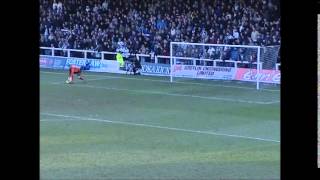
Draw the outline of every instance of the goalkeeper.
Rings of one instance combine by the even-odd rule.
[[[84,80],[83,75],[83,71],[89,70],[90,68],[90,63],[88,60],[85,65],[80,67],[79,67],[75,65],[71,65],[69,69],[69,76],[66,82],[67,83],[73,83],[74,79],[74,75],[77,74],[77,75],[80,80]]]

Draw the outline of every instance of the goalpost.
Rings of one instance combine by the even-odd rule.
[[[259,46],[237,45],[215,44],[196,43],[178,42],[170,42],[170,82],[173,82],[175,78],[188,78],[205,79],[228,80],[234,80],[247,82],[251,82],[255,84],[256,89],[260,89],[267,86],[280,84],[280,73],[277,64],[280,46]]]

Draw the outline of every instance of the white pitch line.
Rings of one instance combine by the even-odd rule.
[[[77,119],[83,121],[93,121],[110,123],[117,124],[122,124],[132,126],[136,126],[153,128],[164,129],[168,130],[181,131],[186,132],[203,134],[210,135],[222,136],[238,138],[254,140],[263,141],[280,143],[280,141],[271,139],[261,138],[246,136],[229,134],[212,132],[210,131],[206,131],[194,130],[178,128],[162,126],[153,125],[138,123],[127,122],[121,121],[114,121],[103,119],[91,118],[87,117],[83,117],[68,115],[57,114],[47,113],[41,113],[41,115],[45,115],[58,117],[71,118]],[[70,119],[67,121],[75,121]]]
[[[40,120],[40,122],[43,122],[52,121],[54,120],[42,119],[44,120]]]
[[[140,93],[149,94],[163,95],[172,96],[187,97],[204,99],[211,100],[216,100],[232,102],[246,103],[253,104],[258,104],[267,105],[272,104],[279,103],[279,101],[272,101],[268,102],[258,101],[250,101],[238,99],[223,98],[210,96],[205,96],[191,95],[185,94],[171,93],[167,93],[155,91],[136,90],[121,88],[108,87],[102,86],[98,86],[78,84],[72,84],[72,86],[83,87],[99,89],[111,90],[116,91],[124,91]],[[55,85],[60,85],[64,83],[62,83],[49,83]]]
[[[221,85],[205,84],[201,83],[185,82],[180,82],[176,81],[172,82],[163,80],[150,79],[144,78],[139,78],[119,77],[103,75],[97,75],[87,74],[86,76],[101,76],[113,78],[118,79],[136,80],[149,81],[159,82],[168,83],[185,84],[190,84],[206,86],[217,87],[237,88],[240,89],[255,90],[256,92],[256,88],[252,88],[239,86]],[[281,90],[265,89],[259,89],[262,91],[278,92]],[[43,73],[54,74],[66,74],[64,73],[53,72],[39,71]]]
[[[99,78],[91,79],[79,80],[79,82],[84,81],[82,82],[89,81],[96,81],[101,80],[112,79],[114,78],[109,77],[105,77],[103,78]],[[51,84],[67,84],[64,82],[58,81],[60,82],[54,82]]]

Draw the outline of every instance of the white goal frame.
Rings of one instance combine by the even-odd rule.
[[[228,47],[237,47],[242,48],[240,47],[247,48],[252,48],[257,49],[257,74],[259,75],[262,67],[260,61],[260,48],[262,47],[258,46],[240,45],[236,45],[218,44],[214,44],[198,43],[180,42],[170,42],[170,82],[173,82],[173,66],[174,66],[173,62],[173,58],[177,58],[178,57],[173,57],[173,50],[172,52],[173,45],[192,45],[209,46],[215,46],[215,47],[219,46]],[[260,85],[259,78],[257,78],[256,83],[256,89],[258,90],[260,89]],[[194,58],[188,57],[191,59],[196,59],[198,58]],[[201,60],[200,58],[199,60]]]

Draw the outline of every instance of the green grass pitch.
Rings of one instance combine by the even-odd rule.
[[[86,81],[76,80],[76,84],[66,84],[67,71],[40,69],[40,179],[140,179],[269,179],[280,179],[280,94],[279,87],[269,87],[269,90],[255,90],[255,85],[251,83],[242,83],[230,81],[190,80],[181,79],[171,84],[168,77],[136,76],[105,73],[95,73],[89,72],[85,74]]]

